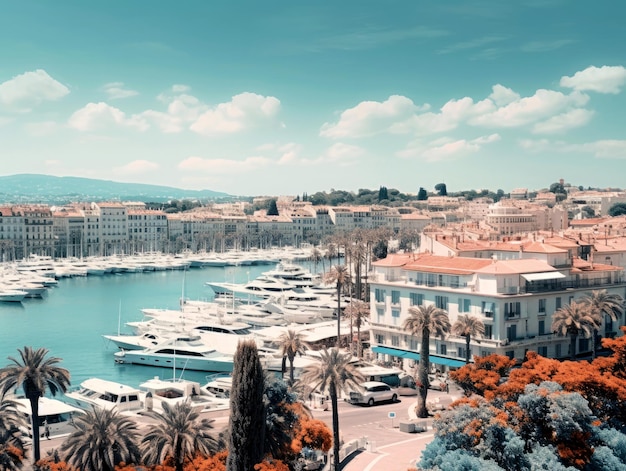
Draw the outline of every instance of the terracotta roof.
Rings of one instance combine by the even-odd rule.
[[[372,262],[372,266],[383,267],[401,267],[406,265],[410,261],[417,257],[417,254],[410,253],[400,254],[395,253],[393,254],[388,254],[386,258]]]
[[[533,259],[514,259],[512,260],[498,260],[483,268],[484,269],[477,270],[477,273],[500,275],[507,274],[516,275],[528,273],[537,273],[558,271],[553,267],[544,261]]]
[[[427,272],[455,274],[472,274],[478,271],[482,268],[493,263],[491,259],[487,259],[463,257],[448,257],[426,254],[422,254],[417,258],[409,262],[404,268],[407,270]]]
[[[563,253],[568,251],[564,248],[556,247],[547,243],[537,242],[530,242],[528,243],[521,244],[524,252],[537,253]]]

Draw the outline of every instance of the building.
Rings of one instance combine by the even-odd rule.
[[[371,302],[371,343],[373,352],[384,359],[401,358],[419,358],[419,339],[408,334],[402,327],[411,307],[432,304],[448,312],[452,325],[461,313],[478,317],[485,325],[484,339],[471,339],[470,354],[483,356],[494,353],[522,360],[528,350],[533,350],[543,356],[556,358],[569,357],[570,339],[553,335],[551,328],[553,313],[563,306],[588,294],[591,290],[604,289],[611,293],[626,297],[626,285],[623,266],[595,263],[576,257],[575,249],[555,247],[537,241],[517,250],[492,248],[493,258],[485,258],[433,255],[429,253],[400,255],[395,254],[373,263],[374,274],[370,278]],[[465,358],[465,338],[450,335],[443,339],[431,339],[431,362],[441,368],[460,366]],[[599,331],[600,336],[611,337],[618,334],[618,325],[606,318]],[[591,343],[589,338],[579,338],[575,355],[590,354]]]

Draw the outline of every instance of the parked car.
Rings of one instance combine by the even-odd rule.
[[[359,391],[350,391],[349,403],[354,404],[366,404],[372,407],[375,403],[389,401],[395,402],[397,400],[398,396],[397,392],[391,388],[388,384],[376,381],[368,381],[361,384]]]

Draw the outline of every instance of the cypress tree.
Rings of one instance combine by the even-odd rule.
[[[228,444],[228,455],[226,465],[226,471],[253,471],[255,465],[262,461],[264,454],[264,449],[266,418],[266,412],[264,402],[264,373],[260,360],[255,341],[247,340],[239,343],[234,356],[234,362],[232,386],[230,398],[230,414]]]

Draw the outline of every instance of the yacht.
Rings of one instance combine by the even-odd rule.
[[[199,335],[184,338],[177,337],[152,348],[142,350],[120,351],[114,354],[116,363],[127,364],[134,364],[163,367],[180,370],[192,370],[212,372],[232,372],[233,366],[233,355],[223,353],[212,348],[202,341]]]
[[[0,302],[21,302],[26,297],[28,293],[26,291],[17,289],[7,286],[0,286]]]
[[[172,338],[176,334],[168,332],[153,332],[149,331],[139,335],[128,335],[124,334],[114,335],[103,335],[104,338],[112,342],[121,350],[139,350],[155,346]]]
[[[39,430],[40,437],[45,437],[46,424],[48,428],[49,438],[61,437],[72,433],[75,429],[74,424],[74,417],[84,411],[57,399],[45,397],[39,398],[38,411],[40,425]],[[17,409],[22,413],[27,416],[29,425],[28,435],[31,435],[32,422],[31,415],[32,415],[30,401],[24,397],[8,397],[17,403]]]
[[[294,286],[278,279],[261,275],[248,283],[242,284],[223,282],[208,282],[204,283],[211,288],[218,297],[223,295],[247,298],[254,301],[259,301],[274,296],[291,292],[294,288]]]
[[[196,382],[183,379],[161,379],[157,376],[139,385],[140,390],[145,394],[144,399],[145,408],[148,410],[162,410],[165,403],[172,406],[180,402],[189,401],[193,408],[199,412],[220,409],[224,409],[229,407],[229,402],[227,397],[221,397],[213,393]]]
[[[144,406],[141,400],[141,394],[140,390],[126,385],[111,381],[95,378],[91,378],[82,382],[79,388],[65,393],[66,400],[71,404],[84,409],[88,409],[92,407],[107,409],[115,409],[121,412],[126,411],[141,410]]]
[[[229,399],[232,388],[232,376],[219,374],[220,375],[211,375],[207,376],[207,383],[203,387],[203,389],[220,398]]]
[[[321,282],[321,276],[313,274],[308,270],[299,265],[285,261],[281,261],[274,269],[264,272],[262,276],[278,279],[296,287],[309,287],[317,285]]]

